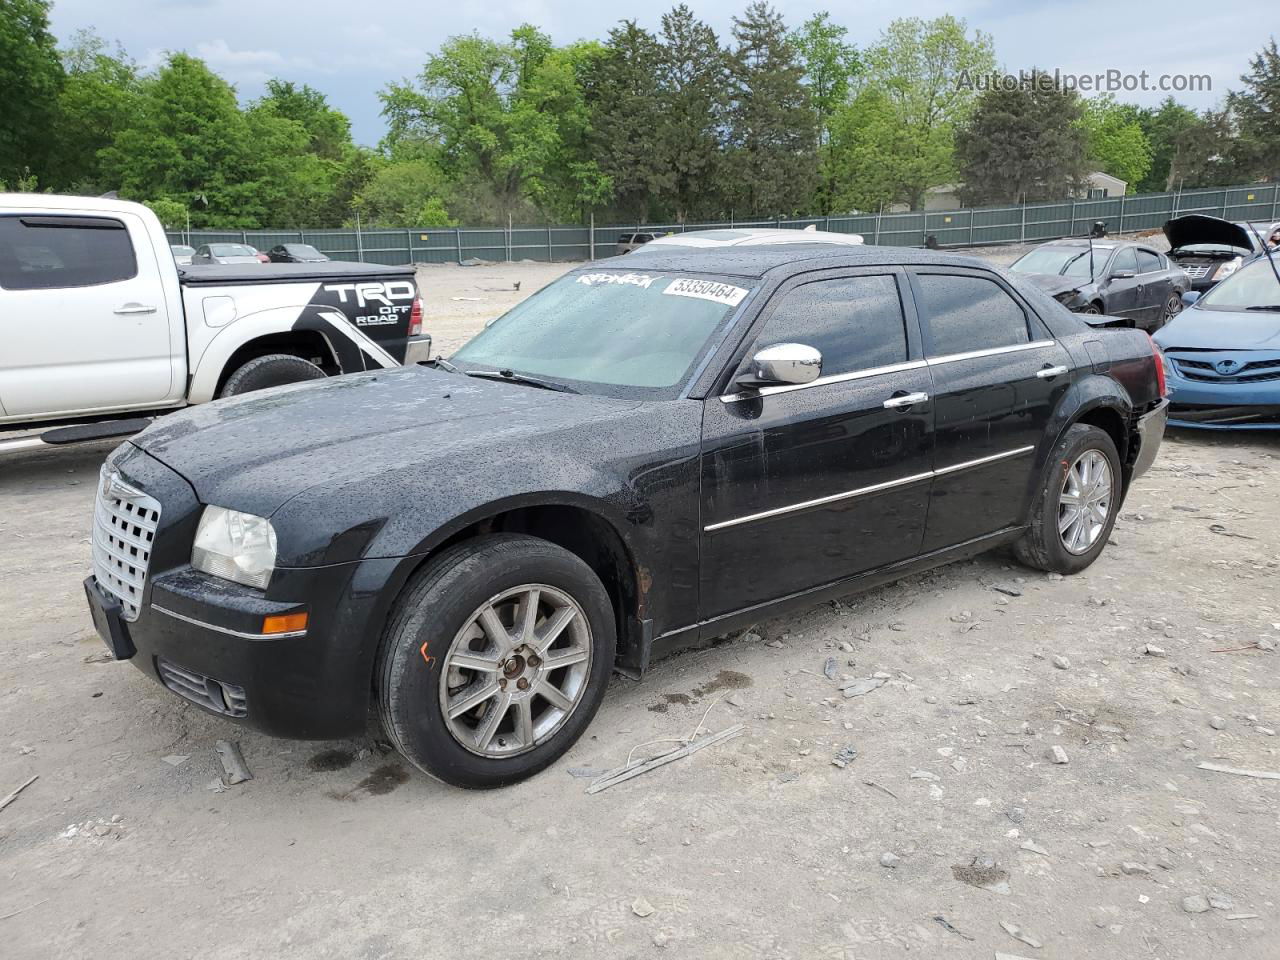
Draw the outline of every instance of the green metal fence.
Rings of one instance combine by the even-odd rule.
[[[636,232],[679,232],[716,228],[748,227],[815,228],[826,231],[862,234],[867,243],[892,246],[923,246],[930,235],[944,248],[1037,241],[1085,234],[1095,221],[1104,221],[1111,233],[1157,229],[1170,217],[1198,212],[1231,220],[1280,221],[1280,183],[1043,204],[788,219],[669,224],[561,225],[494,227],[213,231],[169,232],[171,242],[198,245],[219,242],[247,243],[265,251],[280,243],[298,242],[311,244],[332,258],[393,265],[458,262],[471,259],[487,261],[573,261],[612,256],[621,235]]]

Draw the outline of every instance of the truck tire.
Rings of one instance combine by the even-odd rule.
[[[445,550],[409,581],[390,614],[375,667],[376,698],[383,728],[390,742],[413,764],[432,777],[455,786],[477,789],[501,787],[534,775],[562,756],[586,729],[601,704],[613,666],[616,640],[614,613],[607,591],[594,571],[577,556],[550,542],[529,536],[501,534],[468,540]]]
[[[220,398],[235,396],[266,388],[324,378],[326,374],[317,365],[296,356],[284,354],[275,354],[254,358],[236,369],[226,380],[219,394]]]
[[[1031,508],[1028,531],[1014,545],[1015,553],[1023,563],[1034,568],[1066,575],[1078,573],[1092,564],[1104,549],[1111,532],[1122,501],[1122,477],[1120,460],[1112,437],[1097,426],[1076,423],[1069,427],[1056,447],[1046,469],[1046,479]]]

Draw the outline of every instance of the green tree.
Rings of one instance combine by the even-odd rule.
[[[64,78],[62,65],[57,54],[55,41],[48,29],[49,0],[0,0],[0,105],[0,178],[15,181],[32,173],[41,174],[49,151],[48,129],[56,113],[58,93]]]
[[[878,129],[885,141],[880,145],[889,180],[894,186],[894,199],[905,201],[914,209],[922,207],[927,188],[952,182],[956,175],[954,163],[954,138],[956,128],[967,119],[976,99],[977,89],[974,79],[994,72],[995,63],[992,38],[978,29],[970,39],[965,22],[948,15],[927,21],[916,18],[893,20],[885,30],[877,44],[865,51],[866,83],[891,105],[899,130]]]
[[[893,161],[912,150],[910,134],[901,123],[894,105],[883,91],[874,87],[868,87],[834,113],[831,130],[831,209],[840,212],[877,211],[897,201],[902,195],[903,169]]]
[[[661,121],[654,134],[653,153],[668,172],[671,183],[664,192],[664,207],[681,224],[691,218],[725,213],[719,190],[719,173],[722,163],[722,136],[727,114],[727,58],[713,29],[695,17],[687,5],[679,4],[661,18],[659,78]]]
[[[306,84],[300,85],[274,77],[267,82],[267,94],[257,102],[255,108],[298,124],[308,133],[308,152],[326,159],[343,162],[353,146],[349,119],[341,112],[331,107],[325,95]]]
[[[816,180],[816,117],[803,81],[804,71],[794,45],[789,42],[782,16],[764,0],[755,0],[733,23],[734,49],[728,61],[729,96],[728,125],[728,151],[725,161],[725,192],[734,209],[748,216],[770,216],[796,212],[810,200]]]
[[[368,226],[397,227],[454,226],[458,223],[446,211],[445,200],[449,187],[442,172],[428,159],[382,162],[354,199],[353,207],[360,212],[363,223]]]
[[[1140,122],[1137,108],[1130,105],[1117,103],[1111,95],[1101,95],[1085,101],[1083,114],[1079,122],[1086,135],[1090,161],[1100,169],[1135,186],[1147,176],[1152,164],[1151,146]]]
[[[585,80],[585,95],[591,111],[590,121],[592,150],[602,174],[608,178],[611,196],[617,213],[626,218],[641,220],[649,217],[660,194],[672,185],[672,178],[655,141],[666,120],[660,97],[659,74],[662,50],[655,37],[629,20],[611,31],[600,56],[594,60]]]
[[[187,208],[181,203],[175,200],[164,198],[145,201],[145,205],[153,211],[164,227],[168,230],[181,230],[185,228],[187,215]]]
[[[119,44],[112,50],[103,39],[91,31],[83,30],[74,36],[70,45],[61,52],[66,77],[57,100],[56,119],[50,131],[54,146],[48,164],[48,177],[55,189],[88,192],[102,192],[118,187],[103,173],[101,153],[114,143],[119,133],[133,122],[140,95],[139,72],[137,66]]]
[[[1196,131],[1203,121],[1195,111],[1167,96],[1157,108],[1142,111],[1137,118],[1151,148],[1151,167],[1136,187],[1137,192],[1161,192],[1173,189],[1182,173],[1188,143],[1196,138]]]
[[[1076,92],[1059,88],[1049,75],[1033,72],[1026,81],[1010,89],[998,84],[981,95],[969,119],[958,128],[956,136],[956,159],[963,185],[962,196],[971,205],[1055,201],[1071,195],[1083,185],[1087,172],[1087,139],[1080,122],[1084,110]]]
[[[831,22],[829,13],[823,11],[812,16],[790,38],[799,55],[810,97],[817,119],[817,136],[819,155],[819,186],[815,198],[816,212],[829,213],[835,189],[834,158],[831,141],[831,128],[836,111],[849,100],[851,82],[862,68],[856,47],[847,41],[847,29]]]
[[[1239,166],[1253,176],[1274,181],[1280,179],[1280,53],[1274,36],[1251,61],[1249,72],[1240,77],[1245,89],[1229,93],[1228,105],[1238,125],[1239,141],[1235,146]]]

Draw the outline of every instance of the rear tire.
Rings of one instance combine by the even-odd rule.
[[[616,638],[614,614],[606,589],[594,571],[575,555],[554,544],[533,537],[502,534],[482,537],[450,547],[412,578],[397,601],[385,629],[375,673],[380,720],[389,739],[408,760],[430,776],[461,788],[495,788],[533,776],[562,756],[585,731],[602,702],[614,661]],[[532,630],[524,616],[533,609]]]
[[[262,389],[324,378],[326,374],[320,367],[299,357],[285,354],[260,356],[238,367],[227,379],[218,397],[235,396]]]
[[[1014,544],[1015,553],[1023,563],[1034,568],[1066,575],[1078,573],[1092,564],[1102,552],[1112,531],[1121,501],[1121,465],[1114,441],[1102,428],[1085,424],[1074,424],[1063,434],[1050,459],[1043,485],[1032,506],[1028,531]]]

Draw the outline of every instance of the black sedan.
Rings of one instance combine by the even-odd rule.
[[[311,245],[302,243],[289,243],[278,245],[270,249],[267,253],[271,262],[284,263],[309,263],[326,262],[331,259]]]
[[[1161,358],[1146,335],[1131,329],[1093,330],[1026,281],[968,258],[908,250],[791,245],[728,251],[659,247],[571,271],[494,322],[446,362],[294,385],[196,407],[160,420],[109,456],[97,498],[93,573],[85,583],[94,622],[117,656],[205,710],[277,735],[329,739],[362,733],[372,704],[389,739],[421,770],[455,785],[490,788],[528,777],[555,761],[586,730],[615,670],[638,679],[658,653],[1008,543],[1029,566],[1071,575],[1099,557],[1130,484],[1154,461],[1165,423]]]
[[[1049,242],[1030,251],[1010,266],[1013,272],[1024,275],[1064,306],[1075,312],[1120,317],[1145,330],[1154,331],[1182,310],[1181,296],[1190,286],[1185,273],[1162,253],[1144,245],[1122,241],[1091,241],[1083,239],[1064,239]]]

